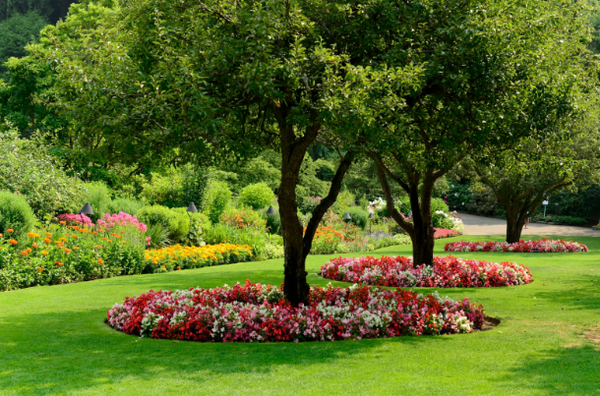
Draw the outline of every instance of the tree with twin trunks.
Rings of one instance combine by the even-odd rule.
[[[422,65],[420,78],[408,95],[403,95],[392,83],[375,86],[369,81],[361,91],[361,95],[345,102],[347,112],[356,115],[352,123],[358,126],[359,134],[349,136],[376,164],[378,177],[386,198],[388,212],[412,239],[414,262],[432,264],[434,243],[431,207],[431,199],[435,181],[446,174],[469,154],[475,162],[474,167],[486,165],[486,157],[478,154],[491,151],[500,152],[520,144],[523,137],[536,141],[560,132],[560,126],[580,113],[577,104],[596,64],[586,48],[589,32],[586,5],[582,2],[561,3],[528,1],[466,1],[462,0],[434,1],[421,0],[409,2],[386,2],[388,9],[380,15],[377,23],[392,27],[381,64],[402,68],[409,64]],[[390,183],[398,185],[409,196],[413,219],[406,219],[397,209]]]

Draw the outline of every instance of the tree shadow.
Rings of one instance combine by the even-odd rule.
[[[165,340],[143,339],[116,331],[103,322],[107,312],[100,309],[82,312],[64,312],[49,314],[20,315],[9,325],[2,325],[7,331],[0,342],[3,363],[0,369],[0,383],[4,392],[19,394],[70,393],[88,390],[104,384],[117,384],[121,381],[151,383],[158,378],[190,380],[199,388],[206,382],[229,375],[266,374],[279,371],[282,366],[291,367],[325,363],[334,365],[339,361],[352,360],[357,355],[369,354],[387,342],[400,343],[411,349],[445,342],[450,336],[397,337],[392,339],[375,339],[352,341],[290,343],[205,343]]]
[[[504,383],[526,394],[545,395],[551,396],[562,395],[576,395],[585,396],[600,395],[600,348],[589,345],[580,345],[578,346],[559,348],[542,352],[531,357],[523,364],[510,370],[508,374],[495,380]],[[529,392],[522,391],[527,389]]]

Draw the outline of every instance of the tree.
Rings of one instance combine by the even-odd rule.
[[[586,68],[594,63],[585,48],[588,31],[585,10],[580,3],[562,5],[532,1],[516,2],[447,1],[443,2],[422,0],[408,3],[394,2],[394,12],[383,13],[387,19],[400,18],[386,53],[394,55],[389,63],[402,67],[408,64],[421,64],[423,69],[418,82],[409,95],[403,95],[386,79],[365,81],[367,85],[359,91],[365,93],[346,102],[346,109],[356,115],[352,123],[360,123],[362,131],[357,140],[359,147],[375,161],[379,180],[386,198],[388,212],[409,235],[413,243],[413,256],[416,263],[432,264],[434,242],[431,209],[431,198],[435,181],[441,178],[467,155],[490,149],[501,151],[515,145],[522,136],[538,137],[553,133],[555,125],[573,113],[580,80],[585,80]],[[401,187],[409,197],[413,216],[411,221],[402,216],[396,208],[390,182]]]
[[[128,3],[110,13],[102,25],[73,44],[62,42],[58,36],[47,36],[44,40],[52,46],[45,59],[57,63],[59,100],[54,104],[59,111],[81,128],[103,134],[105,140],[125,158],[139,158],[144,155],[158,156],[176,147],[179,153],[213,154],[215,158],[227,153],[241,156],[252,152],[254,147],[275,147],[281,154],[281,178],[278,195],[285,255],[284,288],[286,297],[294,306],[307,301],[309,288],[306,278],[305,261],[321,218],[336,200],[344,176],[355,156],[353,148],[336,139],[336,108],[351,95],[344,80],[350,70],[353,75],[372,74],[367,68],[352,68],[350,62],[374,62],[367,48],[375,44],[377,37],[359,35],[355,28],[368,24],[371,12],[364,13],[351,3],[319,1],[190,1],[148,0]],[[341,156],[327,194],[315,209],[305,229],[298,215],[296,188],[307,151],[312,144],[328,135],[340,146]],[[410,65],[404,68],[394,68],[391,75],[395,84],[409,87],[415,77],[415,67]],[[366,7],[376,14],[385,1],[376,1]],[[77,7],[72,7],[72,17],[79,12]],[[379,35],[387,33],[373,29]]]
[[[515,148],[499,154],[492,153],[488,166],[475,165],[471,162],[470,168],[478,177],[480,181],[491,188],[499,202],[504,206],[507,222],[506,241],[510,243],[519,242],[526,219],[534,213],[548,196],[562,190],[572,189],[576,186],[584,188],[600,181],[600,168],[597,163],[600,158],[600,135],[594,118],[590,117],[586,121],[587,125],[568,135],[553,135],[541,141],[528,138],[524,138]]]
[[[30,43],[37,41],[41,29],[47,25],[47,21],[38,11],[30,11],[25,14],[16,14],[6,20],[0,22],[0,36],[3,40],[0,40],[0,77],[7,79],[5,66],[4,65],[7,60],[12,57],[21,57],[26,55],[25,46]]]

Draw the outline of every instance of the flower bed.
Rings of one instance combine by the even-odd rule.
[[[152,272],[168,271],[201,267],[214,265],[248,261],[253,260],[252,248],[247,245],[236,245],[225,243],[214,245],[205,245],[200,247],[175,245],[167,248],[146,250],[145,255],[145,259],[147,263],[151,264]]]
[[[493,287],[518,285],[530,283],[532,278],[528,268],[518,264],[505,262],[499,263],[462,259],[451,256],[445,257],[434,257],[434,266],[423,265],[415,266],[411,258],[401,256],[376,258],[363,256],[356,258],[336,258],[321,267],[321,275],[326,278],[339,281],[381,286],[404,287]]]
[[[456,252],[508,252],[531,253],[573,252],[588,252],[587,246],[573,241],[541,239],[542,240],[526,241],[520,240],[519,242],[511,244],[504,242],[470,242],[462,241],[449,243],[445,245],[444,250]]]
[[[436,227],[434,234],[434,239],[439,239],[453,237],[461,235],[456,231],[452,229],[446,229],[442,228],[438,229]]]
[[[295,308],[285,301],[281,289],[269,285],[253,284],[247,281],[245,285],[226,286],[213,289],[192,288],[182,291],[151,291],[138,297],[126,298],[124,304],[116,304],[108,313],[107,321],[110,326],[125,333],[146,337],[209,342],[252,342],[317,341],[371,338],[410,335],[468,333],[482,328],[484,317],[483,307],[470,303],[467,298],[456,301],[434,295],[422,296],[410,291],[381,289],[355,285],[348,288],[330,287],[310,287],[309,304]]]

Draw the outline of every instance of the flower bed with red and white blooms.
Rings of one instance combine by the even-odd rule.
[[[514,263],[505,262],[499,263],[462,259],[451,256],[443,257],[434,257],[433,267],[424,264],[415,266],[412,259],[400,256],[375,258],[362,256],[355,258],[336,258],[322,266],[320,274],[324,277],[333,280],[378,286],[409,287],[492,287],[522,285],[532,282],[532,277],[527,267]]]
[[[531,253],[575,252],[588,252],[587,246],[573,241],[541,239],[542,240],[522,241],[510,244],[506,242],[470,242],[462,241],[449,243],[445,245],[444,250],[455,252],[508,252]]]
[[[460,234],[456,231],[451,229],[437,228],[436,227],[434,234],[434,239],[448,238],[451,237],[459,236]]]
[[[151,291],[138,297],[126,298],[124,304],[116,304],[108,313],[108,324],[115,329],[129,334],[146,337],[209,342],[240,342],[325,341],[368,338],[466,333],[481,329],[484,321],[484,311],[481,305],[477,306],[468,300],[453,300],[440,297],[436,294],[424,296],[411,291],[383,289],[357,285],[348,288],[332,287],[311,287],[308,304],[296,308],[286,301],[280,288],[269,285],[253,284],[247,280],[245,285],[225,286],[212,289],[193,288],[181,291]]]

